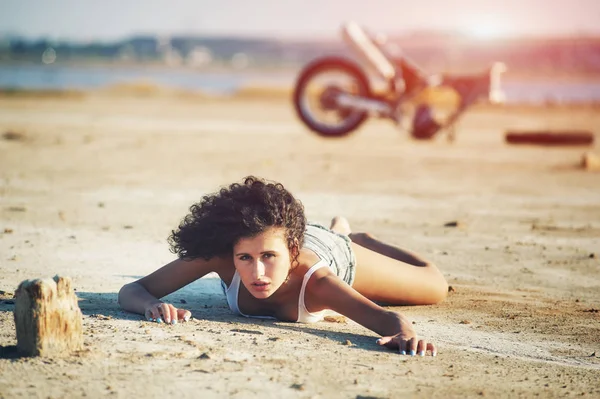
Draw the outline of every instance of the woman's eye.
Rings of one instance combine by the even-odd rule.
[[[245,261],[250,259],[250,256],[246,255],[243,255],[239,257],[240,260]]]
[[[266,253],[267,254],[263,254],[263,258],[271,258],[275,256],[274,254]]]

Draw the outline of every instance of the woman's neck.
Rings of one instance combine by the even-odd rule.
[[[297,259],[290,266],[290,270],[287,278],[283,284],[268,298],[264,299],[265,303],[272,304],[278,304],[287,303],[291,300],[296,301],[298,297],[304,276],[309,269],[321,259],[312,251],[307,249],[302,249]]]

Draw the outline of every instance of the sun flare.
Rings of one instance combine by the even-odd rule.
[[[466,30],[467,35],[475,39],[482,40],[490,40],[497,39],[508,36],[509,33],[507,29],[495,24],[488,23],[482,22],[469,26]]]

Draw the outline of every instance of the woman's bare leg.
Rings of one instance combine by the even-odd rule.
[[[356,273],[353,288],[371,300],[397,305],[421,305],[438,303],[447,296],[447,282],[436,266],[430,262],[413,253],[383,242],[368,233],[352,233],[348,221],[342,217],[337,217],[332,220],[331,229],[341,234],[346,234],[353,242],[352,246],[357,260]]]
[[[348,221],[345,217],[337,216],[331,220],[331,222],[330,229],[338,233],[348,236],[351,234],[351,229]]]

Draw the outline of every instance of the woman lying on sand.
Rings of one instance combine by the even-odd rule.
[[[158,299],[177,290],[211,272],[216,272],[221,278],[230,308],[243,316],[310,323],[322,320],[324,309],[330,309],[351,319],[382,336],[377,343],[405,354],[424,356],[427,351],[436,356],[436,346],[417,337],[409,320],[399,313],[383,309],[373,301],[394,305],[417,305],[432,304],[442,301],[447,293],[447,283],[435,265],[410,252],[384,243],[367,233],[352,233],[346,218],[337,217],[333,219],[330,229],[306,221],[302,204],[280,184],[265,181],[255,177],[247,177],[242,184],[233,184],[191,206],[190,212],[169,239],[172,250],[179,258],[138,281],[126,285],[119,291],[119,303],[125,310],[145,315],[148,320],[176,324],[178,320],[187,321],[192,314],[187,310],[179,309]]]

